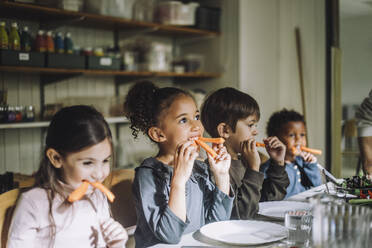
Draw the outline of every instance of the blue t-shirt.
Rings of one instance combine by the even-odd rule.
[[[322,180],[321,175],[316,163],[306,163],[301,156],[296,156],[295,161],[292,163],[286,164],[286,170],[290,183],[286,190],[287,193],[284,199],[286,199],[292,196],[307,190],[313,187],[318,186],[322,184]],[[260,171],[264,173],[266,179],[266,171],[269,167],[270,163],[266,162],[260,166]]]

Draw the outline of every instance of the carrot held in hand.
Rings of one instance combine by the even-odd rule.
[[[104,193],[110,202],[113,202],[115,197],[113,193],[102,184],[99,182],[90,182],[86,180],[83,180],[82,184],[70,194],[67,200],[72,203],[73,202],[81,199],[85,194],[90,184],[94,187],[98,189],[103,193]]]
[[[200,141],[213,143],[218,144],[223,144],[225,142],[224,138],[211,138],[199,137],[198,140]]]
[[[90,182],[90,184],[94,187],[98,189],[103,193],[104,193],[110,202],[113,202],[115,198],[114,194],[102,184],[99,182]]]
[[[303,151],[311,153],[315,155],[321,155],[322,153],[322,151],[318,149],[308,148],[303,146],[302,145],[300,149]]]
[[[264,143],[256,142],[256,147],[265,147],[265,144]]]
[[[89,182],[87,181],[83,181],[81,185],[71,193],[70,194],[67,200],[72,203],[73,202],[81,199],[85,194],[89,186]]]
[[[302,151],[308,152],[313,154],[316,155],[321,155],[322,153],[322,151],[318,149],[309,148],[302,146],[299,148]],[[299,152],[298,148],[294,147],[292,147],[292,152],[295,154],[299,154]]]
[[[217,153],[210,147],[204,142],[200,140],[195,140],[196,144],[203,148],[205,151],[211,155],[214,160],[217,156]]]

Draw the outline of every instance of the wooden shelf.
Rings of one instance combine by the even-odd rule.
[[[82,12],[71,11],[60,9],[30,4],[17,3],[0,0],[0,13],[1,17],[27,19],[49,24],[58,23],[61,25],[71,23],[75,25],[91,26],[97,28],[107,29],[107,28],[120,30],[127,29],[129,30],[134,29],[138,30],[141,29],[152,31],[157,34],[199,36],[216,36],[220,34],[214,31],[204,30],[194,28],[184,27],[154,23],[135,21],[127,19]]]
[[[33,128],[48,127],[50,122],[48,121],[41,121],[37,122],[30,122],[16,123],[12,123],[0,124],[0,130],[3,129],[16,129]],[[129,121],[124,117],[107,117],[106,120],[109,124],[123,123],[129,123]]]
[[[221,75],[217,73],[209,73],[205,72],[195,73],[186,73],[164,72],[134,72],[128,71],[106,70],[96,70],[74,69],[48,68],[38,67],[4,66],[0,66],[0,71],[7,72],[39,74],[58,74],[94,75],[112,76],[135,77],[165,77],[188,78],[217,78]]]

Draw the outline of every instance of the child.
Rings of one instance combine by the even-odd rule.
[[[234,197],[230,190],[229,177],[230,157],[223,145],[219,145],[213,148],[219,154],[215,161],[210,155],[208,159],[210,167],[196,159],[198,155],[197,148],[193,140],[203,135],[204,130],[199,118],[199,112],[193,99],[189,93],[173,87],[158,88],[152,82],[141,82],[134,85],[129,91],[124,104],[127,118],[131,121],[131,127],[135,138],[140,130],[158,145],[159,151],[157,155],[144,160],[142,164],[136,168],[136,172],[133,187],[137,216],[137,227],[134,235],[135,237],[136,247],[147,247],[159,243],[178,243],[183,234],[195,231],[205,224],[216,221],[228,220],[230,216]],[[214,175],[215,185],[209,178]]]
[[[287,193],[285,197],[286,198],[304,191],[314,186],[319,186],[322,182],[321,176],[317,166],[317,160],[315,156],[309,153],[302,151],[303,152],[298,151],[294,152],[293,147],[297,151],[299,146],[306,146],[306,128],[304,118],[302,115],[292,110],[283,109],[282,111],[276,112],[271,116],[267,125],[267,133],[269,136],[276,135],[286,146],[285,162],[286,164],[285,168],[288,174],[290,183],[287,189]],[[266,162],[260,170],[267,173],[268,165]]]
[[[257,123],[260,117],[260,111],[257,102],[249,95],[233,88],[228,87],[220,89],[209,95],[202,106],[201,115],[202,122],[207,132],[213,137],[223,137],[228,151],[232,157],[232,161],[230,171],[230,180],[236,195],[231,219],[248,219],[253,217],[258,212],[258,201],[281,200],[285,195],[285,188],[289,185],[288,177],[284,168],[284,162],[285,146],[275,137],[270,137],[264,140],[266,148],[271,158],[267,161],[269,165],[268,176],[264,181],[264,174],[259,172],[260,165],[261,161],[256,146],[255,136],[258,134]]]
[[[95,182],[101,182],[109,175],[113,149],[111,133],[108,125],[101,114],[91,107],[87,106],[74,106],[61,109],[53,118],[48,128],[46,139],[45,151],[40,166],[35,176],[35,184],[33,188],[21,195],[16,207],[10,228],[7,248],[20,247],[124,247],[128,237],[125,229],[111,218],[106,196],[97,189],[90,188],[81,200],[70,203],[67,200],[68,195],[75,189],[80,186],[83,180]]]

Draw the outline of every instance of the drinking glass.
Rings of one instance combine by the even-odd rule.
[[[312,226],[312,216],[310,211],[306,210],[298,210],[294,211],[285,211],[285,226],[288,231],[288,237],[286,243],[291,247],[293,246],[308,247],[310,243],[310,233]]]

